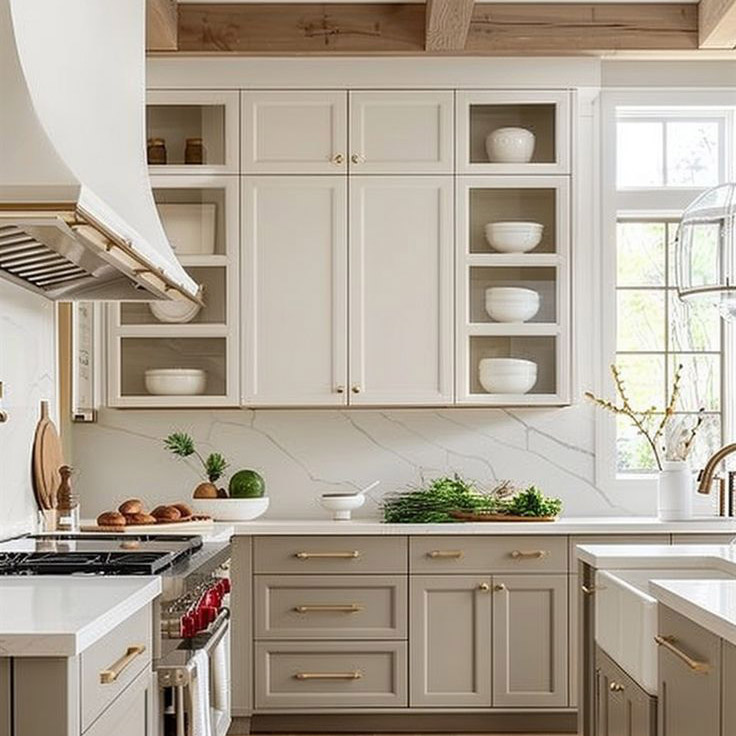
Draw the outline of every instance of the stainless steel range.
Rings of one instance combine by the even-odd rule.
[[[50,534],[28,535],[0,543],[0,575],[160,575],[162,583],[162,593],[154,609],[154,630],[161,633],[154,641],[154,666],[158,674],[159,736],[188,736],[202,727],[194,721],[205,716],[209,718],[209,734],[224,736],[230,724],[230,651],[229,592],[230,542],[226,541],[204,543],[200,536],[154,534],[134,535],[106,534]]]

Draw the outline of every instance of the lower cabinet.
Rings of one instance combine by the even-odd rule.
[[[736,698],[734,698],[734,686],[736,683],[736,646],[728,642],[724,641],[722,651],[722,690],[721,694],[722,698],[722,736],[729,736],[736,733]]]
[[[140,674],[94,723],[84,734],[84,736],[157,736],[157,730],[151,707],[152,697],[153,679],[150,671],[146,670]]]
[[[599,648],[596,652],[595,702],[596,736],[655,736],[657,725],[656,719],[657,699],[646,692],[633,680],[608,656]]]

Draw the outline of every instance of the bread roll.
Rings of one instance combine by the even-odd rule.
[[[151,515],[158,521],[175,521],[181,518],[181,514],[178,508],[172,505],[161,505],[152,510]]]
[[[97,518],[97,526],[126,526],[126,519],[124,515],[117,511],[108,511],[101,514]]]
[[[188,504],[184,503],[177,503],[172,505],[179,511],[181,518],[187,518],[193,515],[194,511]]]
[[[120,505],[118,509],[120,513],[125,514],[123,515],[142,513],[143,511],[143,506],[142,502],[138,499],[128,499]]]
[[[126,524],[130,526],[135,525],[151,525],[156,523],[156,519],[152,515],[145,513],[139,512],[125,515]]]

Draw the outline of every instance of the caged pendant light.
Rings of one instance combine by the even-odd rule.
[[[728,183],[707,190],[690,204],[683,214],[678,229],[675,253],[675,264],[678,295],[681,300],[687,303],[698,301],[712,304],[718,308],[723,319],[736,320],[736,184]]]

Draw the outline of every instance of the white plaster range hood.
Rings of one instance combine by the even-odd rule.
[[[123,300],[188,299],[199,301],[199,287],[185,272],[171,249],[155,208],[146,163],[145,118],[145,0],[0,0],[0,275],[57,300]]]

